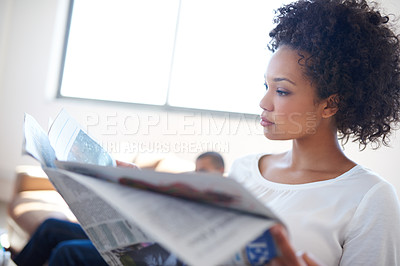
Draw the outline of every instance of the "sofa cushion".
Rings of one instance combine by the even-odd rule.
[[[50,190],[37,190],[33,191],[23,191],[17,194],[8,206],[9,232],[10,243],[12,243],[13,248],[17,250],[23,247],[26,242],[27,238],[33,234],[38,226],[47,218],[57,218],[72,221],[76,221],[76,219],[63,199],[58,192]]]

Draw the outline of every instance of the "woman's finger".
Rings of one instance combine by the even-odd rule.
[[[116,160],[116,163],[118,167],[124,167],[133,168],[137,168],[139,169],[139,167],[137,167],[134,163],[119,161],[120,160]]]
[[[278,224],[278,225],[273,226],[270,231],[273,237],[280,252],[280,260],[283,264],[284,265],[288,265],[299,266],[301,265],[291,244],[287,236],[287,235],[286,231],[282,225]]]

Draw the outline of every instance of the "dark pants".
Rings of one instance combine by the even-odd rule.
[[[28,243],[21,252],[13,259],[16,264],[23,266],[27,265],[32,266],[42,266],[47,260],[49,266],[80,265],[107,265],[100,255],[79,224],[69,222],[56,219],[48,219],[41,224]]]
[[[48,266],[107,266],[107,264],[103,259],[92,243],[88,238],[81,226],[78,224],[56,219],[46,219],[39,227],[22,251],[13,259],[16,264],[20,266],[41,266],[48,261]],[[178,260],[176,256],[170,253],[157,244],[148,244],[139,249],[130,249],[131,247],[125,248],[125,256],[121,259],[133,262],[139,266],[157,265],[180,266],[184,264]]]

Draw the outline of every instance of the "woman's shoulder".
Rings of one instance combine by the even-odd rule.
[[[397,193],[395,187],[381,176],[377,173],[367,168],[360,165],[357,165],[347,173],[337,180],[341,183],[337,185],[347,187],[350,192],[349,193],[353,195],[357,195],[357,194],[361,197],[359,202],[368,202],[373,201],[377,202],[381,200],[398,201]]]
[[[231,167],[229,172],[229,176],[236,179],[239,177],[243,178],[248,176],[252,176],[254,173],[255,175],[258,170],[258,163],[261,157],[265,155],[267,153],[257,153],[253,154],[248,154],[240,157],[235,160],[234,161]]]
[[[378,185],[381,186],[388,188],[393,187],[391,184],[380,175],[372,170],[368,168],[361,165],[357,165],[352,169],[343,175],[344,179],[344,181],[352,182],[356,182],[362,186],[371,187]]]
[[[268,153],[252,153],[254,154],[249,154],[239,157],[235,160],[233,164],[245,164],[251,162],[258,162],[259,159],[263,156],[267,154]]]

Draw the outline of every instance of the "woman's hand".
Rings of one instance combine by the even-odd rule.
[[[300,252],[295,252],[288,238],[286,230],[283,226],[278,224],[278,225],[273,226],[270,230],[271,235],[273,236],[276,244],[281,253],[280,256],[273,259],[266,265],[270,266],[320,266],[323,264],[318,263],[316,259],[309,254]]]
[[[133,163],[120,161],[118,160],[116,160],[117,167],[121,167],[134,168],[141,169]]]

